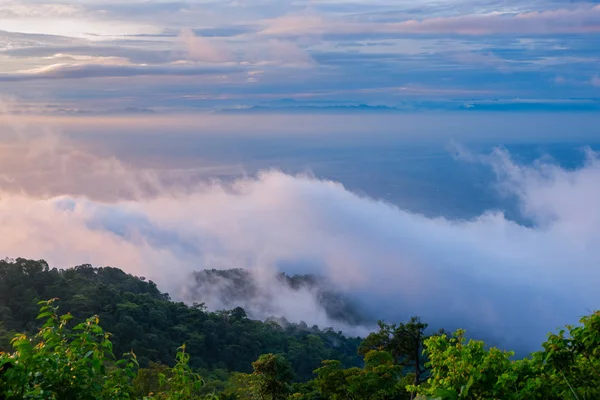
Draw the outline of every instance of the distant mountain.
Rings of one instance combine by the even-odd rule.
[[[217,270],[200,270],[193,274],[193,283],[189,284],[187,295],[195,301],[202,302],[225,309],[240,307],[244,308],[251,316],[258,318],[266,316],[276,320],[282,316],[277,313],[277,298],[282,292],[294,295],[302,292],[316,300],[319,306],[323,309],[330,320],[353,326],[362,325],[368,322],[366,318],[352,301],[333,289],[331,285],[322,278],[312,275],[299,275],[289,276],[283,273],[278,274],[275,278],[275,282],[269,282],[270,286],[277,285],[277,291],[269,290],[256,275],[247,270],[241,269]]]
[[[525,111],[555,112],[582,111],[600,111],[600,99],[527,99],[511,98],[509,99],[457,99],[442,101],[405,101],[392,105],[381,105],[355,104],[348,102],[316,101],[309,102],[297,101],[290,99],[284,99],[264,104],[220,110],[219,113],[232,114],[267,113],[301,113],[305,114],[324,113],[400,113],[424,111],[466,111],[470,112],[485,111],[510,111],[514,112]]]
[[[190,365],[195,368],[248,372],[252,371],[251,363],[262,354],[271,353],[284,354],[292,364],[298,380],[309,380],[313,375],[312,371],[320,366],[322,360],[331,359],[341,360],[348,367],[361,365],[362,361],[356,352],[360,338],[349,338],[331,329],[321,329],[274,319],[264,322],[251,319],[241,307],[212,312],[197,304],[190,306],[171,300],[169,295],[161,292],[154,282],[130,275],[117,268],[95,268],[88,264],[66,269],[51,268],[46,262],[23,259],[10,260],[0,260],[0,352],[9,350],[11,340],[17,332],[37,332],[41,322],[35,319],[39,309],[38,301],[58,298],[59,313],[71,313],[78,323],[91,315],[98,315],[103,328],[110,332],[115,354],[122,354],[133,350],[142,366],[147,367],[152,361],[171,365],[178,347],[185,343],[191,356]],[[251,294],[251,285],[244,285],[242,280],[248,279],[247,272],[240,270],[199,272],[196,279],[224,277],[231,280],[239,290],[238,296]],[[290,286],[311,284],[311,278],[289,278]]]
[[[364,104],[350,105],[304,105],[300,103],[299,104],[279,105],[261,105],[246,107],[222,110],[221,113],[250,113],[273,112],[298,113],[313,113],[324,112],[328,113],[337,112],[394,112],[403,111],[402,109],[398,108],[381,105],[368,105]]]

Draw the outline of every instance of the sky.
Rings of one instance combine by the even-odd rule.
[[[312,292],[292,293],[276,285],[277,272],[320,274],[373,318],[397,323],[418,314],[435,328],[463,328],[506,348],[532,350],[544,340],[546,333],[599,308],[600,190],[600,3],[554,0],[515,1],[293,0],[201,0],[193,1],[87,0],[52,2],[0,0],[0,238],[0,256],[44,259],[61,269],[85,263],[114,266],[155,281],[176,299],[195,302],[189,274],[204,268],[245,268],[252,271],[278,316],[363,334],[373,326],[349,326],[329,319]],[[248,309],[250,315],[261,319],[266,316]]]
[[[198,0],[194,1],[84,0],[47,1],[1,0],[0,5],[0,95],[11,100],[15,111],[46,114],[131,113],[242,110],[303,107],[385,106],[394,109],[493,109],[498,108],[597,109],[600,87],[598,36],[600,32],[600,3],[561,0],[499,1],[428,0],[419,2],[399,0]]]

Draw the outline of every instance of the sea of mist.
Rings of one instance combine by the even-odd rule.
[[[276,281],[279,273],[319,275],[340,294],[350,299],[373,320],[401,321],[418,314],[434,328],[467,328],[472,334],[504,347],[533,351],[547,333],[597,308],[600,300],[596,285],[600,276],[600,162],[593,142],[465,143],[450,136],[434,143],[408,143],[392,140],[342,142],[299,139],[248,138],[238,141],[196,138],[197,154],[179,155],[164,137],[169,162],[133,151],[127,156],[111,151],[110,145],[100,148],[97,143],[35,126],[15,124],[1,126],[5,133],[0,150],[0,253],[6,256],[45,259],[54,266],[67,267],[85,263],[114,266],[155,281],[175,298],[191,302],[200,300],[217,309],[207,298],[195,298],[190,273],[204,269],[248,269],[272,309],[252,309],[252,301],[244,305],[251,316],[262,319],[268,314],[362,335],[372,328],[330,319],[312,289],[290,291]]]

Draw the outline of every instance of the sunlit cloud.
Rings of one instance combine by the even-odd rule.
[[[522,199],[524,210],[542,223],[538,228],[526,228],[504,219],[503,214],[491,213],[469,221],[432,220],[400,210],[391,205],[355,196],[336,183],[268,171],[255,178],[239,181],[229,187],[218,184],[199,185],[190,193],[171,191],[136,201],[106,204],[75,197],[53,197],[46,199],[4,193],[0,206],[4,241],[0,246],[4,255],[45,258],[55,265],[66,266],[87,262],[99,265],[109,264],[154,279],[178,298],[185,297],[186,276],[195,269],[241,267],[275,272],[281,262],[295,262],[297,272],[314,273],[327,277],[344,293],[359,293],[365,298],[361,306],[373,313],[387,303],[381,318],[403,319],[416,312],[438,327],[460,325],[496,333],[505,337],[508,344],[515,344],[514,332],[527,333],[535,343],[544,333],[564,321],[574,320],[599,301],[594,283],[600,276],[595,268],[600,258],[593,245],[598,239],[598,215],[588,213],[589,205],[598,201],[599,162],[591,158],[587,168],[569,173],[550,166],[546,171],[516,166],[506,159],[499,161],[503,172],[509,174],[508,184]],[[113,185],[139,178],[117,164],[84,172],[91,177],[105,170]],[[289,303],[282,311],[290,319],[322,324],[323,320],[312,320]],[[548,314],[546,304],[562,304]],[[533,323],[529,315],[537,315]]]
[[[267,287],[278,271],[318,274],[328,279],[339,291],[354,298],[370,316],[396,321],[418,313],[435,327],[466,327],[480,334],[490,333],[499,345],[528,347],[540,342],[546,332],[567,321],[573,321],[597,305],[600,253],[595,245],[600,239],[600,215],[594,206],[600,199],[600,159],[590,151],[582,168],[567,170],[546,161],[524,166],[513,161],[507,151],[499,150],[490,155],[470,155],[466,161],[484,163],[495,171],[499,188],[517,199],[523,214],[534,222],[527,227],[506,218],[502,212],[491,210],[469,220],[425,217],[372,198],[357,195],[335,181],[269,170],[231,181],[209,179],[215,172],[202,175],[200,170],[153,170],[136,167],[113,157],[104,157],[51,133],[33,134],[22,131],[16,119],[0,150],[0,232],[5,239],[0,244],[0,251],[4,256],[42,258],[61,268],[83,263],[115,266],[156,281],[176,298],[190,302],[198,300],[188,286],[190,273],[201,268],[245,268],[259,273]],[[276,292],[278,308],[273,311],[292,319],[347,329],[346,325],[326,319],[326,315],[308,306],[315,303],[308,291],[301,300],[286,302],[287,292]]]
[[[193,76],[213,74],[222,74],[230,72],[238,72],[242,69],[232,66],[226,66],[218,68],[205,66],[187,65],[181,66],[176,64],[160,66],[134,65],[111,63],[96,63],[92,64],[54,64],[44,67],[11,74],[0,74],[0,81],[9,81],[7,82],[50,79],[74,79],[97,78],[124,77],[147,76]]]
[[[122,2],[73,1],[36,4],[22,0],[6,2],[0,7],[0,78],[4,83],[0,95],[22,96],[24,101],[34,93],[37,99],[48,103],[75,102],[82,109],[92,109],[97,100],[113,96],[112,101],[128,98],[130,108],[234,110],[265,106],[265,100],[318,96],[331,104],[407,106],[398,92],[380,90],[389,87],[428,88],[422,96],[411,90],[410,108],[421,109],[424,101],[435,94],[440,101],[455,102],[455,96],[474,94],[478,99],[551,98],[595,98],[594,75],[600,19],[600,8],[596,4],[540,1],[526,4],[500,4],[490,1],[468,2],[453,0],[449,3],[423,2],[416,5],[407,1],[391,2],[382,0],[343,2],[332,1],[188,2],[172,3],[128,1]],[[235,65],[262,73],[215,80],[209,87],[196,80],[203,66],[197,64],[208,64],[213,67]],[[102,78],[128,77],[109,94],[98,80]],[[557,76],[582,77],[563,81],[561,85],[549,84]],[[154,95],[136,98],[142,85]],[[75,77],[85,78],[70,83],[64,81]]]

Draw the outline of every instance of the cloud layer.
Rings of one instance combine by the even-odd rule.
[[[419,19],[412,19],[396,22],[354,22],[339,20],[329,20],[318,14],[301,14],[284,16],[270,21],[268,27],[260,33],[267,35],[328,35],[339,34],[344,35],[367,34],[446,34],[473,35],[514,34],[534,34],[538,35],[596,33],[600,32],[600,6],[583,5],[577,8],[522,12],[521,13],[503,12],[482,13]]]
[[[291,273],[313,273],[325,277],[341,292],[354,298],[371,317],[399,321],[417,313],[436,327],[465,327],[502,345],[528,350],[543,339],[545,333],[586,313],[598,305],[600,213],[595,205],[600,201],[600,161],[591,151],[584,167],[569,171],[552,164],[519,165],[511,160],[510,155],[501,150],[482,159],[495,169],[502,190],[518,199],[524,215],[535,223],[525,227],[505,218],[501,212],[489,212],[471,220],[430,219],[374,199],[358,196],[336,182],[269,171],[231,183],[192,180],[185,174],[176,179],[166,173],[136,170],[115,159],[107,160],[68,146],[62,141],[42,136],[34,142],[29,141],[19,163],[6,156],[19,144],[7,143],[3,153],[0,205],[0,251],[4,256],[44,258],[54,265],[65,267],[83,263],[114,266],[153,279],[176,298],[194,301],[187,286],[190,272],[205,268],[250,268],[277,299],[277,312],[292,320],[303,320],[325,326],[331,323],[309,292],[291,294],[273,288],[275,272],[282,270]],[[72,187],[84,183],[103,192],[116,191],[110,199],[48,193],[76,193]],[[40,189],[53,184],[47,191],[21,192],[19,182],[38,176]],[[349,326],[335,325],[348,331]]]
[[[423,1],[419,2],[376,0],[339,1],[335,0],[221,1],[140,2],[136,0],[115,1],[47,1],[42,4],[29,0],[11,0],[0,5],[0,95],[12,95],[25,105],[36,101],[38,109],[55,104],[58,109],[97,108],[99,113],[113,108],[153,109],[161,112],[194,109],[209,111],[234,110],[269,106],[265,99],[305,101],[308,96],[319,96],[319,102],[311,102],[311,107],[324,110],[337,106],[387,106],[393,109],[463,109],[476,101],[512,101],[526,99],[551,110],[574,109],[569,99],[583,99],[594,104],[578,107],[584,110],[598,110],[598,36],[600,32],[600,6],[594,2],[543,0],[527,2],[476,0]],[[207,68],[214,72],[206,79],[201,78]],[[293,111],[280,106],[279,112]]]

